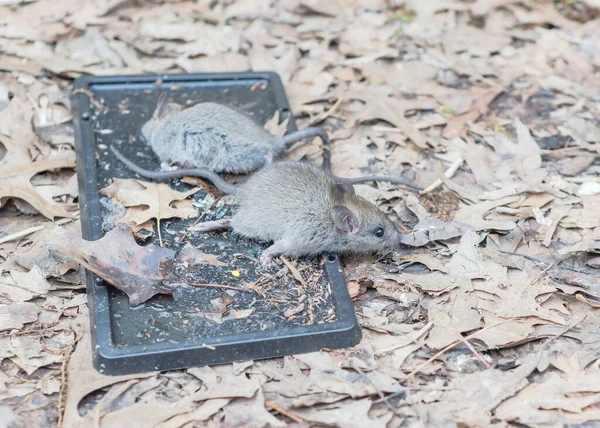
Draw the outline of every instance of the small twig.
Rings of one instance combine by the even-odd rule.
[[[57,427],[62,428],[63,423],[66,409],[65,405],[67,390],[67,383],[68,379],[67,368],[68,362],[69,362],[72,349],[71,344],[63,351],[63,360],[61,366],[61,373],[59,394],[58,398],[57,407],[58,418]]]
[[[182,244],[184,239],[189,237],[192,233],[191,228],[199,223],[207,214],[210,210],[215,204],[216,202],[220,200],[220,197],[218,197],[214,199],[211,203],[204,211],[194,222],[188,229],[188,230],[183,236],[181,240],[180,245]]]
[[[580,293],[576,293],[575,296],[575,298],[579,301],[584,303],[594,308],[600,308],[600,304],[596,301],[591,300],[587,298],[582,294]]]
[[[407,386],[400,390],[389,395],[385,397],[388,400],[395,398],[410,390],[414,390],[421,391],[421,390],[428,391],[446,391],[455,390],[456,388],[445,387],[441,387],[437,388],[435,387],[419,386]],[[381,399],[373,400],[373,404],[378,404],[384,401]]]
[[[290,271],[291,272],[293,277],[301,283],[303,287],[307,287],[307,283],[306,282],[303,278],[300,273],[295,266],[292,265],[285,257],[281,256],[280,257],[280,258]]]
[[[512,255],[516,256],[521,257],[534,262],[543,264],[548,265],[552,264],[554,262],[549,262],[545,260],[533,257],[525,254],[513,252],[503,250],[499,250],[497,251],[503,254]]]
[[[529,287],[531,286],[541,279],[554,265],[554,263],[552,263],[549,265],[532,280],[525,286],[519,295],[519,297],[514,307],[511,317],[514,317],[514,315],[516,311],[523,296]]]
[[[296,415],[290,412],[271,402],[265,400],[264,405],[293,420],[298,423],[303,423],[304,421],[303,419]]]
[[[458,157],[446,171],[445,170],[444,176],[448,179],[452,178],[464,161],[464,157]],[[432,184],[420,192],[420,194],[424,194],[430,192],[443,184],[442,179],[436,179]]]
[[[568,146],[570,147],[565,147],[557,149],[547,150],[542,150],[541,153],[543,155],[548,155],[558,153],[577,151],[581,151],[588,150],[588,148],[580,146]]]
[[[560,259],[551,262],[524,254],[502,250],[498,250],[499,253],[521,257],[539,264],[549,265],[554,264],[554,266],[558,272],[564,271],[568,271],[584,275],[591,275],[590,273],[580,270],[565,266],[566,267],[558,267],[564,261],[563,258],[558,258]],[[553,276],[553,280],[554,279],[558,281],[562,281],[559,277]]]
[[[472,345],[467,339],[461,336],[462,341],[471,351],[487,369],[491,369],[493,368],[483,357]]]
[[[163,247],[163,243],[161,233],[160,226],[161,228],[160,218],[157,218],[157,232],[159,240],[159,243],[160,247]]]
[[[0,244],[22,238],[28,235],[44,229],[47,223],[42,225],[33,227],[11,234],[4,237],[0,239]],[[65,224],[74,220],[75,219],[69,218],[65,218],[52,223],[56,225],[61,225]]]
[[[399,382],[403,382],[407,381],[413,377],[418,373],[425,367],[445,353],[447,351],[453,348],[459,344],[464,342],[460,339],[451,343],[445,347],[433,356],[419,366],[405,377],[399,380]],[[500,321],[471,334],[463,339],[470,339],[480,333],[502,324],[521,318],[521,317]]]
[[[164,282],[189,286],[199,287],[216,288],[229,289],[239,291],[247,292],[251,292],[251,290],[233,286],[222,285],[218,284],[202,283],[192,283],[175,280],[163,280]]]
[[[209,345],[205,343],[203,343],[202,346],[203,347],[213,351],[217,350],[216,349],[216,347],[211,345]]]
[[[562,332],[552,337],[544,343],[542,347],[539,352],[539,355],[538,360],[536,366],[538,366],[541,360],[543,351],[545,350],[550,343],[557,339],[561,337],[571,330],[580,323],[584,321],[587,317],[587,314],[583,314],[585,315],[579,320],[574,322],[570,325],[566,327],[565,328]]]
[[[389,353],[405,346],[409,345],[417,340],[431,329],[434,323],[430,320],[427,324],[418,331],[416,333],[410,342],[406,343],[402,342],[397,343],[389,347],[381,349],[375,352],[375,356],[381,356]]]
[[[403,382],[408,380],[416,375],[419,371],[438,358],[442,355],[447,351],[453,348],[457,345],[463,341],[457,340],[448,345],[433,356],[426,361],[420,365],[414,370],[402,379],[399,380],[399,382]]]
[[[313,126],[323,121],[334,113],[336,109],[340,106],[343,101],[343,96],[339,96],[337,100],[331,108],[327,111],[317,116],[313,119],[310,121],[308,126]]]
[[[351,366],[355,371],[371,384],[379,397],[386,405],[395,416],[402,418],[402,416],[398,414],[392,405],[388,400],[383,393],[372,380],[368,378],[364,372],[356,365],[355,361],[352,361]]]

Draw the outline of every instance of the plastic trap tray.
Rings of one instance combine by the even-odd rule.
[[[275,271],[265,273],[254,260],[269,244],[250,241],[231,233],[185,234],[197,218],[164,220],[160,222],[163,245],[176,251],[189,244],[206,254],[216,256],[212,264],[201,263],[175,267],[184,282],[233,285],[260,284],[260,293],[227,292],[221,289],[173,285],[173,296],[158,295],[138,307],[129,307],[128,297],[88,271],[86,275],[91,324],[94,365],[101,373],[114,375],[243,361],[316,351],[324,347],[337,348],[352,346],[360,341],[361,334],[343,276],[338,255],[301,260],[306,285],[298,283],[289,272],[278,278]],[[159,162],[149,146],[138,138],[140,127],[153,115],[159,92],[168,92],[170,101],[186,105],[210,101],[238,107],[263,124],[280,110],[282,120],[289,116],[288,131],[297,130],[281,81],[275,73],[234,73],[228,74],[162,75],[83,77],[76,80],[73,101],[82,231],[84,239],[97,240],[114,227],[114,221],[122,213],[112,200],[100,194],[99,190],[111,184],[113,178],[139,178],[116,159],[108,147],[114,143],[125,156],[148,169],[160,169]],[[228,217],[233,209],[231,204],[202,190],[190,197],[205,221]],[[193,187],[178,180],[167,182],[175,190],[185,191]],[[154,222],[154,233],[140,244],[159,243]]]

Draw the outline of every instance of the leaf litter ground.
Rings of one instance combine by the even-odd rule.
[[[144,426],[283,426],[287,424],[353,427],[525,425],[548,428],[599,420],[599,236],[600,52],[600,7],[595,0],[561,1],[330,1],[151,2],[142,6],[123,1],[74,3],[39,0],[25,4],[9,0],[0,5],[0,352],[0,414],[15,426],[119,426],[131,419]],[[357,186],[357,192],[384,209],[404,233],[405,247],[383,260],[366,255],[345,257],[345,273],[363,329],[363,342],[354,348],[261,361],[134,376],[105,377],[92,368],[87,308],[79,265],[35,243],[54,238],[47,217],[76,236],[79,230],[68,95],[78,74],[276,70],[281,76],[300,127],[321,124],[331,131],[333,172],[344,177],[375,173],[404,176],[431,190],[419,195],[385,183]],[[260,291],[250,260],[236,258],[241,280],[219,258],[222,243],[241,244],[235,237],[206,236],[207,246],[184,254],[232,285],[243,279]],[[169,244],[194,210],[210,219],[223,215],[226,207],[201,190],[188,195],[174,219],[161,218],[161,237]],[[104,208],[116,220],[124,214],[153,226],[157,215],[132,206],[125,210],[110,202]],[[321,162],[320,141],[295,146],[286,157]],[[217,311],[232,305],[226,292],[210,289],[211,305]],[[161,313],[158,296],[143,307],[157,319]],[[118,192],[144,191],[144,185],[119,183]],[[262,245],[242,242],[246,255],[256,256]],[[97,136],[108,144],[116,130],[98,129]],[[190,192],[193,187],[175,182],[167,192]],[[114,296],[126,309],[127,297],[115,291]],[[279,292],[274,282],[268,293]]]

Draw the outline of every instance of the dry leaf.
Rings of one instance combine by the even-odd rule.
[[[551,372],[544,381],[533,383],[518,394],[498,406],[496,416],[508,421],[531,425],[557,426],[564,426],[564,424],[580,424],[589,420],[596,420],[600,415],[596,405],[600,400],[600,375],[597,371],[593,372],[573,374],[563,377]]]
[[[60,353],[55,354],[43,352],[43,348],[39,338],[33,339],[26,336],[15,336],[10,339],[9,349],[16,355],[10,359],[27,373],[30,374],[34,373],[38,368],[61,362],[63,358]]]
[[[489,426],[493,418],[492,411],[503,401],[510,398],[528,385],[527,377],[531,374],[536,367],[537,361],[533,355],[525,360],[521,366],[511,371],[502,371],[497,369],[487,370],[478,373],[466,374],[454,379],[450,384],[452,389],[444,392],[438,403],[431,406],[431,411],[452,415],[454,421],[471,426]]]
[[[193,266],[201,264],[209,264],[215,266],[222,266],[226,264],[220,261],[219,261],[216,255],[212,254],[208,254],[201,251],[191,245],[192,244],[187,243],[183,248],[177,255],[175,259],[175,263],[181,263]]]
[[[115,287],[128,295],[130,306],[136,306],[146,301],[157,294],[172,294],[171,290],[162,286],[162,281],[170,278],[171,273],[169,266],[175,255],[175,251],[152,244],[143,247],[138,245],[134,239],[130,228],[120,224],[97,241],[86,241],[62,228],[57,228],[54,234],[54,240],[49,240],[44,243],[45,248],[56,251],[76,261]]]
[[[245,375],[231,376],[223,378],[217,376],[211,368],[200,368],[188,369],[188,372],[198,378],[203,382],[203,387],[192,396],[195,401],[201,401],[222,398],[227,398],[242,397],[249,398],[253,397],[260,388],[260,384],[256,378],[249,379]]]
[[[497,88],[485,88],[475,87],[471,89],[473,96],[473,101],[470,110],[462,114],[450,118],[444,130],[443,135],[446,138],[450,139],[460,137],[466,125],[474,122],[482,115],[486,113],[489,105],[504,90]]]
[[[33,176],[42,172],[64,168],[72,168],[76,165],[72,156],[62,158],[48,159],[28,164],[16,166],[0,166],[0,207],[9,199],[14,198],[18,198],[27,202],[36,210],[48,218],[53,219],[56,217],[73,217],[77,204],[59,204],[42,196],[30,182]]]
[[[32,127],[35,133],[43,140],[53,145],[68,144],[74,147],[74,135],[73,124],[70,118],[66,120],[58,123],[40,125],[33,122]]]
[[[22,165],[30,162],[33,154],[36,150],[34,144],[35,136],[31,128],[32,110],[31,104],[27,102],[20,97],[13,97],[7,107],[0,111],[0,147],[4,146],[6,152],[3,156],[0,149],[0,165],[6,165],[11,166]]]
[[[414,226],[413,231],[407,234],[403,234],[400,241],[404,244],[412,246],[424,246],[430,242],[446,240],[461,236],[468,231],[473,230],[471,226],[467,223],[457,222],[446,222],[433,218],[427,218],[422,220]]]
[[[427,149],[431,146],[436,146],[430,141],[413,125],[405,118],[405,112],[409,109],[421,109],[425,110],[434,108],[435,104],[427,100],[416,103],[404,103],[388,97],[384,94],[379,94],[366,91],[362,92],[355,91],[344,94],[345,99],[349,100],[354,99],[359,100],[365,103],[358,113],[351,117],[349,127],[353,127],[362,122],[378,119],[387,121],[395,126],[415,144],[422,149]]]
[[[357,427],[357,426],[385,428],[393,415],[390,413],[376,419],[369,417],[368,412],[372,405],[371,399],[361,399],[363,400],[341,402],[321,408],[295,409],[296,414],[306,420],[316,423],[327,425],[334,425],[343,428]]]
[[[187,192],[180,192],[172,189],[166,184],[149,183],[134,179],[121,179],[115,178],[112,185],[100,190],[101,193],[115,199],[128,208],[135,207],[135,211],[131,209],[119,220],[126,223],[131,222],[138,226],[143,224],[152,219],[188,218],[199,215],[197,210],[193,208],[193,202],[185,199],[199,191],[200,187],[194,188]]]
[[[78,407],[81,400],[89,394],[110,385],[131,379],[144,378],[154,376],[154,373],[146,374],[123,375],[117,376],[108,376],[101,374],[93,367],[92,360],[92,348],[89,327],[89,321],[86,313],[80,320],[83,327],[83,334],[70,358],[67,369],[68,379],[64,417],[64,426],[77,426],[85,422],[86,418],[82,418],[79,414]]]
[[[3,305],[0,306],[0,331],[18,329],[22,328],[25,324],[37,321],[39,310],[38,306],[32,303],[13,303],[15,304]]]
[[[274,417],[265,407],[265,399],[262,390],[259,389],[256,393],[254,398],[238,398],[233,400],[229,405],[224,408],[224,415],[223,426],[246,426],[250,425],[258,427],[285,427],[287,424]]]

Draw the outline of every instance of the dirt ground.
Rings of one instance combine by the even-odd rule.
[[[0,426],[281,427],[517,426],[554,427],[600,420],[600,105],[600,3],[596,0],[346,0],[134,1],[0,0]],[[217,72],[273,70],[280,75],[299,127],[324,126],[332,136],[332,168],[336,175],[351,177],[373,173],[400,176],[424,188],[420,191],[386,183],[356,186],[356,191],[386,212],[403,233],[403,247],[389,255],[345,256],[344,271],[364,336],[356,347],[272,359],[139,375],[103,376],[92,367],[89,318],[85,290],[82,242],[70,97],[74,78],[83,75]],[[222,207],[219,197],[173,187],[160,190],[165,197],[153,200],[154,185],[123,178],[102,192],[115,222],[135,217],[138,231],[157,240],[157,221],[168,234],[177,222]],[[282,274],[300,289],[321,277],[311,260],[279,260]],[[239,309],[225,292],[216,292],[209,321],[221,325],[250,316],[249,308]],[[324,151],[319,139],[292,147],[285,157],[320,163]],[[277,288],[256,275],[220,268],[256,294]],[[310,304],[285,307],[285,318],[310,320]],[[190,245],[190,257],[212,267],[220,266],[214,255]],[[283,132],[276,118],[267,125],[274,132]],[[111,130],[98,129],[98,135],[108,142]],[[134,190],[146,192],[132,204]]]

